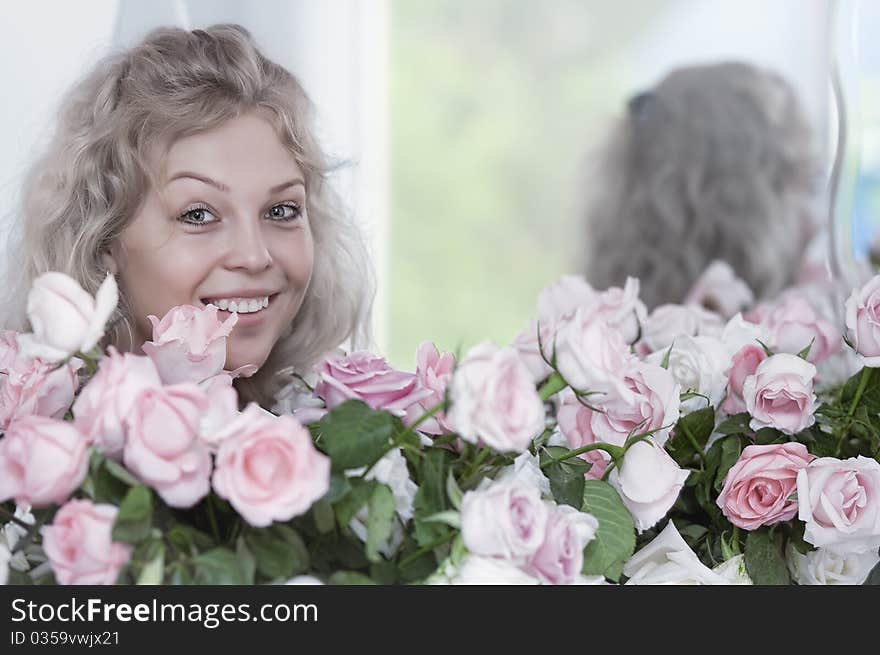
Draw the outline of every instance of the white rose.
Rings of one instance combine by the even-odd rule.
[[[645,325],[647,313],[645,305],[639,298],[639,282],[637,278],[627,277],[624,288],[612,287],[598,295],[595,305],[591,307],[592,312],[602,319],[612,327],[618,329],[627,343],[633,343],[637,340]]]
[[[555,322],[540,322],[540,341],[538,337],[539,322],[535,321],[530,321],[527,327],[517,335],[511,345],[516,351],[530,372],[535,383],[545,379],[554,371],[546,362],[551,358],[554,335],[556,327]]]
[[[702,563],[680,535],[671,520],[664,529],[648,544],[632,556],[624,566],[623,572],[628,578],[626,585],[722,585],[729,584],[726,578],[711,570]]]
[[[400,450],[392,450],[380,459],[365,477],[366,480],[375,480],[388,486],[391,490],[395,500],[395,509],[401,521],[405,523],[412,518],[414,499],[419,487],[410,478],[406,462]],[[349,526],[358,538],[366,543],[369,514],[368,508],[364,506],[352,519]],[[379,547],[379,551],[387,557],[391,557],[403,541],[404,534],[400,523],[394,522],[389,541]],[[364,472],[365,467],[345,471],[347,476],[359,476]]]
[[[286,582],[285,581],[285,585],[323,585],[324,583],[319,579],[313,576],[307,575],[300,575],[292,578]]]
[[[806,467],[799,470],[797,477],[798,518],[806,523],[804,539],[816,547],[831,546],[839,552],[857,552],[876,551],[880,545],[880,463],[873,459],[859,456],[843,460],[827,457],[815,459]]]
[[[527,451],[516,457],[513,464],[502,469],[495,478],[495,482],[508,482],[533,486],[537,488],[543,497],[552,497],[549,480],[541,470],[538,456]]]
[[[831,547],[819,548],[803,555],[789,543],[786,555],[788,566],[794,580],[801,585],[861,585],[880,560],[877,550],[861,553],[841,552]]]
[[[694,392],[702,395],[690,398],[681,403],[680,412],[682,416],[707,406],[706,397],[713,407],[717,407],[723,397],[727,383],[725,372],[729,368],[731,358],[721,340],[715,337],[703,336],[692,337],[684,336],[674,342],[669,354],[668,369],[675,379],[681,386],[682,392]],[[666,351],[659,351],[647,356],[646,361],[660,364],[666,355]]]
[[[498,452],[524,452],[533,439],[543,431],[545,424],[545,411],[531,374],[514,349],[510,347],[501,348],[490,342],[482,342],[472,348],[456,370],[451,383],[452,406],[446,416],[462,438],[473,443],[481,441]]]
[[[744,555],[740,554],[730,558],[712,569],[715,573],[723,577],[730,585],[753,585],[753,582],[747,572],[745,565]]]
[[[694,307],[675,304],[666,304],[656,307],[648,316],[642,336],[642,342],[646,345],[650,352],[665,350],[681,336],[697,336],[699,328],[699,319]]]
[[[726,323],[721,333],[720,339],[731,358],[734,355],[746,345],[761,345],[759,343],[769,344],[770,336],[766,328],[759,324],[747,322],[739,312]]]
[[[458,585],[539,585],[540,581],[522,570],[514,563],[507,560],[470,554],[463,559],[455,573],[448,578],[447,584]]]
[[[559,372],[572,387],[581,392],[592,392],[602,394],[621,387],[620,373],[635,358],[623,336],[619,330],[609,325],[589,308],[579,308],[570,316],[562,321],[558,328],[555,341],[556,366]]]
[[[753,304],[755,299],[752,291],[746,283],[736,275],[733,269],[727,262],[720,260],[713,260],[696,281],[686,297],[685,303],[715,308],[722,316],[729,317]]]
[[[7,583],[9,572],[9,565],[11,553],[4,543],[0,543],[0,585],[6,585]]]
[[[524,558],[534,554],[544,541],[549,514],[547,506],[542,500],[538,487],[520,482],[497,482],[485,488],[467,492],[463,495],[461,510],[461,534],[464,544],[471,553],[508,559]]]
[[[413,503],[418,487],[411,479],[405,458],[399,449],[390,451],[377,462],[366,476],[365,480],[375,480],[388,486],[394,495],[396,511],[404,522],[408,521],[413,516]],[[366,467],[346,471],[347,476],[360,476]]]
[[[674,503],[690,471],[681,469],[662,447],[658,446],[652,439],[648,438],[635,444],[628,449],[620,467],[612,470],[608,481],[619,493],[623,502],[632,515],[638,532],[640,533],[652,527],[667,513]]]
[[[33,332],[19,335],[18,342],[22,352],[28,357],[39,358],[48,362],[58,362],[66,359],[77,352],[88,352],[96,345],[104,333],[106,324],[118,304],[118,290],[114,277],[108,274],[94,298],[72,278],[59,272],[50,272],[39,276],[34,282],[27,300],[27,313]]]
[[[580,306],[591,306],[596,300],[598,294],[586,281],[583,276],[567,275],[562,277],[557,281],[546,287],[539,293],[537,305],[539,319],[541,323],[554,323],[559,319],[575,311]]]
[[[3,527],[3,534],[5,545],[10,553],[14,550],[19,540],[27,535],[27,530],[17,523],[11,521]],[[35,518],[31,511],[30,505],[26,504],[18,504],[13,516],[29,526],[35,524]],[[8,565],[13,569],[24,572],[30,569],[30,565],[23,550],[12,555]],[[0,545],[4,542],[0,540]]]

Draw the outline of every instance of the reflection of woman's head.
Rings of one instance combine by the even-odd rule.
[[[592,193],[585,221],[586,236],[585,269],[590,282],[600,288],[622,284],[628,274],[641,279],[641,296],[649,306],[682,301],[692,283],[714,258],[728,262],[761,298],[772,295],[794,281],[801,253],[814,228],[812,215],[818,163],[811,132],[792,89],[780,76],[738,62],[677,69],[653,89],[633,97],[595,172],[600,179],[585,181]]]
[[[250,363],[263,366],[250,382],[253,397],[266,398],[271,374],[286,366],[304,367],[346,339],[363,337],[371,298],[369,267],[357,227],[342,213],[327,180],[329,165],[312,133],[312,105],[296,79],[287,70],[263,57],[243,27],[219,24],[206,30],[156,29],[137,47],[105,58],[64,99],[56,133],[31,172],[24,195],[20,276],[11,308],[21,328],[25,293],[34,277],[50,269],[69,273],[93,293],[108,269],[116,274],[122,294],[120,324],[112,338],[117,344],[135,349],[150,336],[147,314],[161,315],[177,304],[217,304],[243,313],[229,343],[227,368]]]

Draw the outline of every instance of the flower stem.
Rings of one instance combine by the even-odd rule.
[[[405,567],[414,562],[424,555],[431,551],[435,548],[452,540],[459,534],[457,531],[451,531],[443,536],[420,548],[400,562],[399,567],[401,568]]]
[[[539,395],[542,401],[545,401],[553,395],[566,388],[568,385],[561,375],[557,372],[554,371],[539,390]]]
[[[862,370],[858,386],[850,406],[847,416],[851,419],[867,387],[869,379],[872,373],[872,369],[868,367],[864,367]]]
[[[567,451],[560,456],[551,458],[540,465],[541,470],[564,460],[572,458],[584,453],[595,450],[602,450],[608,453],[615,460],[623,455],[623,449],[617,446],[603,443],[594,443],[575,449]]]
[[[0,504],[0,516],[9,521],[27,530],[31,529],[32,525],[27,523],[20,519],[15,516]]]

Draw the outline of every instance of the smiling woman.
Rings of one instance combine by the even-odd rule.
[[[250,379],[235,381],[243,398],[267,404],[282,380],[276,373],[285,369],[304,371],[320,357],[349,339],[354,346],[366,341],[373,280],[362,237],[350,217],[344,214],[327,178],[331,167],[312,133],[312,105],[298,81],[288,71],[263,56],[243,27],[219,24],[204,30],[156,29],[138,46],[103,59],[63,100],[56,133],[28,176],[20,223],[15,232],[6,323],[15,330],[25,327],[25,298],[34,278],[47,271],[61,271],[75,278],[88,292],[95,292],[107,271],[115,274],[121,293],[119,314],[105,344],[138,353],[153,332],[149,316],[162,317],[175,306],[217,307],[220,321],[236,315],[235,328],[227,343],[226,369],[258,370]]]

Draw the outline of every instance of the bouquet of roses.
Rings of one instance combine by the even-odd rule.
[[[867,367],[841,386],[832,382],[849,365],[839,332],[798,294],[726,320],[751,298],[728,272],[715,270],[689,304],[660,307],[649,315],[638,299],[638,281],[599,293],[578,277],[566,276],[539,295],[536,319],[507,347],[481,342],[460,359],[425,342],[419,349],[414,373],[397,371],[373,353],[356,352],[323,361],[309,377],[293,379],[270,411],[251,403],[242,408],[232,380],[243,371],[225,371],[225,348],[237,317],[219,321],[216,308],[176,307],[154,325],[143,356],[95,348],[116,305],[116,286],[110,277],[93,299],[68,277],[53,272],[36,280],[28,305],[32,334],[4,333],[0,342],[0,507],[7,523],[0,545],[0,576],[14,583],[364,583],[517,584],[684,583],[862,582],[876,563],[880,536],[880,379]],[[880,354],[880,280],[855,293],[847,304],[848,340],[869,367]],[[813,388],[829,380],[820,404]],[[700,308],[709,299],[723,314]]]

